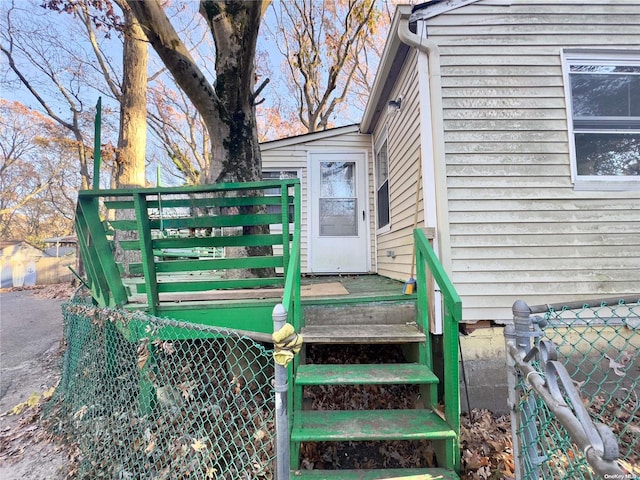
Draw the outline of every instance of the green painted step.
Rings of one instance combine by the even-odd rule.
[[[386,325],[382,324],[356,325],[307,325],[300,330],[305,343],[336,344],[336,343],[347,344],[381,344],[404,343],[418,343],[425,342],[426,338],[424,333],[420,331],[417,324],[394,324]]]
[[[291,478],[298,480],[384,480],[410,477],[415,476],[412,480],[458,480],[459,478],[454,471],[438,468],[419,469],[412,468],[410,469],[361,470],[296,470],[291,472]]]
[[[442,418],[430,410],[422,409],[405,410],[327,411],[315,411],[302,410],[294,412],[294,426],[291,436],[291,441],[296,442],[392,440],[429,440],[455,438],[456,434]]]
[[[298,385],[354,385],[377,384],[438,384],[438,378],[427,366],[414,363],[399,364],[312,364],[300,365],[297,370],[295,382]]]

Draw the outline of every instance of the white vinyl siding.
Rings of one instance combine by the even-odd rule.
[[[415,203],[420,153],[420,133],[418,113],[420,108],[417,72],[417,54],[411,51],[390,98],[402,97],[401,109],[383,112],[374,135],[376,141],[386,128],[389,166],[389,191],[390,227],[387,232],[377,234],[377,246],[378,274],[405,281],[410,274],[413,245],[413,233],[415,213]],[[420,195],[418,218],[418,227],[423,227],[422,191]]]
[[[617,1],[578,1],[514,0],[510,2],[481,1],[427,20],[429,38],[440,45],[452,269],[452,280],[462,297],[465,321],[510,319],[512,302],[521,298],[532,305],[584,298],[637,294],[640,283],[640,192],[574,191],[571,173],[569,134],[562,65],[563,48],[595,48],[640,51],[640,2]]]

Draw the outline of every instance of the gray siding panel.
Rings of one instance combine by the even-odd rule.
[[[640,51],[640,1],[513,0],[510,6],[481,1],[428,20],[429,37],[441,46],[444,119],[453,281],[463,298],[464,320],[508,320],[512,303],[521,298],[534,305],[565,300],[638,293],[640,282],[640,192],[575,191],[571,182],[567,122],[561,62],[561,48],[628,49]]]

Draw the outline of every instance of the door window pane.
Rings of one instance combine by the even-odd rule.
[[[320,162],[320,173],[319,226],[319,236],[358,236],[356,187],[355,180],[355,162]]]
[[[357,224],[357,204],[356,199],[326,199],[320,199],[320,236],[358,236]]]
[[[355,162],[321,162],[320,170],[321,176],[321,181],[320,196],[332,198],[355,198]]]

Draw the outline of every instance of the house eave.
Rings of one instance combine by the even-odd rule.
[[[345,126],[328,129],[316,132],[303,134],[270,141],[262,142],[260,144],[261,151],[266,151],[270,150],[323,139],[346,134],[359,132],[360,128],[359,124],[354,124]]]
[[[395,12],[378,70],[375,77],[373,86],[361,121],[360,128],[363,133],[372,133],[373,129],[385,107],[384,102],[388,97],[390,91],[401,68],[409,48],[400,41],[397,34],[398,28],[401,18],[406,18],[411,14],[412,8],[410,5],[398,5]]]
[[[410,47],[401,42],[398,36],[398,29],[401,21],[409,20],[409,22],[422,21],[449,11],[480,1],[481,0],[444,0],[437,2],[428,2],[422,5],[398,5],[389,30],[389,34],[371,92],[370,96],[365,109],[360,126],[361,132],[371,134],[379,118],[387,105],[387,100],[408,53]]]

